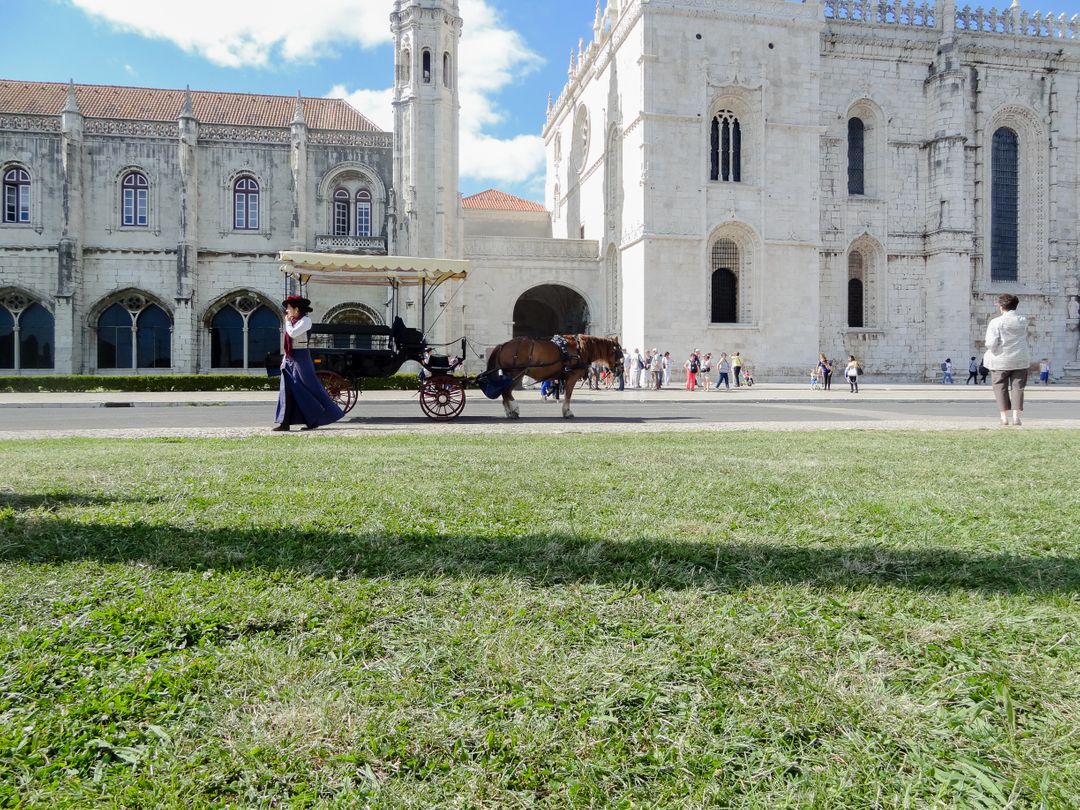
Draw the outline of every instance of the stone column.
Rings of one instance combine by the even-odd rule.
[[[943,30],[933,68],[933,74],[926,82],[929,133],[923,149],[928,168],[928,179],[926,191],[927,233],[926,338],[923,361],[927,369],[935,369],[947,356],[961,364],[975,351],[971,332],[972,300],[973,195],[967,163],[969,78],[963,69],[954,35],[955,9],[950,0],[941,3]]]
[[[298,91],[296,102],[294,116],[291,126],[291,144],[290,159],[293,183],[293,207],[291,249],[295,251],[302,251],[314,246],[309,244],[309,216],[308,201],[309,197],[307,147],[307,128],[303,110],[302,99]]]
[[[179,373],[196,373],[200,370],[199,355],[199,335],[197,309],[198,239],[198,140],[199,124],[194,115],[192,95],[187,89],[178,119],[178,153],[180,173],[176,292],[173,331],[173,370]]]
[[[68,89],[66,104],[61,114],[62,162],[62,229],[58,247],[58,271],[56,289],[54,295],[54,345],[55,371],[62,374],[81,373],[84,369],[84,330],[81,323],[83,308],[81,282],[82,256],[82,234],[84,226],[84,207],[82,186],[83,117],[78,107],[75,88],[72,81]]]

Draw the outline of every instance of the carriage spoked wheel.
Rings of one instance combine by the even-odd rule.
[[[465,389],[460,379],[447,375],[437,375],[422,381],[419,392],[421,410],[430,418],[439,421],[446,421],[456,418],[463,411],[465,404]]]
[[[329,396],[341,409],[344,413],[348,413],[356,403],[358,396],[357,392],[345,378],[335,372],[323,370],[317,372],[317,376]]]

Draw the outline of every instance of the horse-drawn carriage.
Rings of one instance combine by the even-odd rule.
[[[307,334],[307,343],[317,375],[330,396],[347,413],[355,406],[364,379],[390,377],[409,361],[418,363],[425,371],[418,391],[421,410],[430,418],[443,421],[458,417],[465,407],[465,379],[453,373],[459,365],[466,349],[465,339],[461,338],[461,354],[459,358],[437,353],[427,340],[424,332],[427,306],[434,292],[447,282],[466,278],[467,262],[406,257],[381,256],[365,257],[337,254],[282,252],[278,257],[283,273],[303,288],[312,282],[336,285],[384,287],[390,291],[391,325],[315,323]],[[406,288],[419,289],[421,329],[407,327],[399,314],[400,291]],[[273,355],[267,358],[267,369],[274,369],[281,358]]]

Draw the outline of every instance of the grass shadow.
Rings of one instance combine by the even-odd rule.
[[[908,549],[872,544],[848,547],[796,546],[770,536],[753,543],[693,541],[670,538],[589,539],[558,532],[484,537],[424,533],[385,535],[345,532],[256,528],[202,530],[143,523],[108,525],[15,513],[0,519],[0,561],[51,564],[85,560],[107,563],[135,562],[177,570],[289,570],[307,576],[413,579],[433,577],[473,578],[512,577],[540,586],[580,583],[659,589],[700,588],[726,590],[773,584],[856,589],[883,587],[912,589],[1072,595],[1080,592],[1080,558],[962,552],[941,548]]]

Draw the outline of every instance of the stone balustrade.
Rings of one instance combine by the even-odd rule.
[[[967,5],[954,10],[954,27],[958,31],[1052,39],[1080,39],[1080,14],[1068,18],[1063,13],[1055,17],[1052,13],[1030,12],[1015,7],[982,9]],[[917,0],[821,0],[826,21],[926,28],[941,28],[941,22],[938,18],[936,3]]]
[[[314,240],[317,252],[362,254],[369,255],[386,255],[386,241],[380,237],[339,235],[317,235]]]

